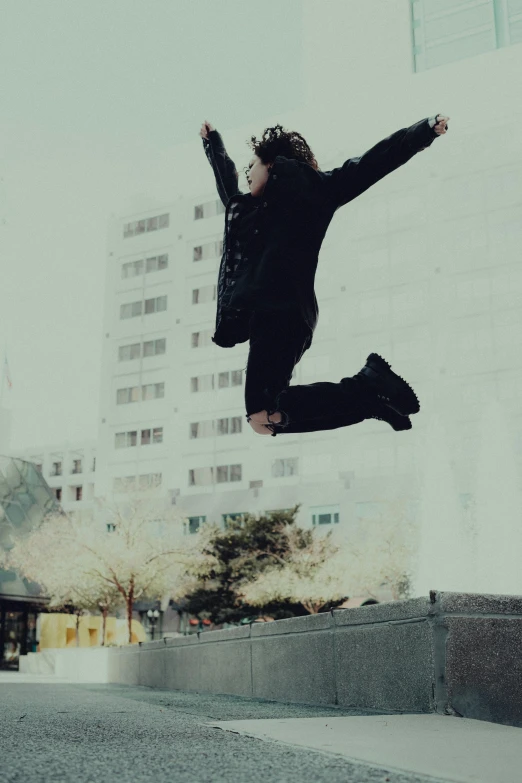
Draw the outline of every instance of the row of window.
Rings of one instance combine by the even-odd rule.
[[[218,199],[195,206],[194,215],[194,220],[212,217],[224,213],[225,209],[220,199]]]
[[[225,482],[238,481],[242,481],[242,465],[231,465],[229,466],[205,467],[189,469],[189,486],[206,486]],[[273,461],[272,466],[272,477],[282,477],[296,475],[298,474],[298,458],[278,458]]]
[[[123,237],[126,238],[153,231],[169,227],[170,217],[168,213],[145,219],[139,220],[124,224],[123,233]]]
[[[145,315],[168,310],[167,309],[167,295],[161,296],[125,304],[120,305],[120,319],[125,319],[140,316],[144,313]]]
[[[147,273],[158,271],[168,268],[168,253],[124,263],[121,270],[121,276],[123,279],[130,278]]]
[[[420,71],[487,52],[503,47],[522,42],[522,0],[411,0],[413,49],[415,70]]]
[[[57,476],[62,475],[62,461],[54,461],[52,465],[51,469],[49,473],[50,476]],[[83,472],[82,459],[74,459],[72,462],[72,467],[70,471],[71,474],[78,474]],[[35,463],[36,469],[41,473],[43,469],[43,463]],[[95,471],[96,459],[97,458],[93,458],[92,469],[93,473]]]
[[[243,382],[243,370],[236,370],[218,373],[218,379],[217,388],[227,388],[233,386],[241,386]],[[191,392],[201,392],[214,390],[215,386],[215,378],[214,374],[207,374],[190,378]]]
[[[140,437],[138,442],[138,431],[135,430],[131,431],[116,433],[115,436],[115,448],[125,448],[140,445],[148,445],[162,443],[163,441],[163,427],[144,429],[140,430]]]
[[[116,477],[113,481],[113,492],[129,492],[139,490],[153,489],[161,486],[162,482],[162,473],[150,473],[123,477]]]
[[[140,386],[136,386],[123,388],[117,390],[117,404],[124,404],[149,400],[154,399],[164,398],[165,394],[165,385],[164,381],[159,383],[145,384]]]
[[[146,358],[152,356],[164,354],[166,353],[166,338],[160,338],[154,340],[146,341],[142,343],[136,343],[120,346],[118,350],[118,361],[125,361],[137,359],[142,357]]]
[[[324,506],[310,508],[312,525],[314,526],[335,524],[339,524],[339,506]],[[197,533],[201,526],[206,523],[208,517],[204,516],[190,516],[184,526],[184,530],[185,534],[193,534]],[[222,514],[222,524],[225,528],[229,520],[236,521],[246,516],[246,512],[236,512],[228,514]],[[277,511],[288,511],[291,509],[280,509]],[[272,513],[276,513],[267,511],[264,514]]]
[[[190,424],[190,438],[212,437],[216,435],[224,435],[241,433],[242,429],[242,417],[230,417],[228,418],[221,418],[214,420],[208,420],[200,422],[194,422]]]
[[[236,482],[242,480],[242,465],[238,464],[232,465],[224,465],[215,467],[208,467],[189,469],[189,486],[203,486],[218,483]]]

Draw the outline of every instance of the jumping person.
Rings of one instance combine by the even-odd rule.
[[[411,429],[410,416],[421,409],[413,389],[377,353],[370,354],[364,367],[353,377],[344,377],[339,382],[289,386],[293,370],[311,344],[318,317],[314,280],[320,247],[335,212],[430,145],[437,136],[446,133],[449,116],[435,115],[393,133],[361,156],[348,159],[341,167],[322,173],[307,142],[298,132],[286,131],[280,124],[266,129],[259,141],[253,135],[248,143],[254,154],[245,172],[250,193],[242,193],[238,186],[238,173],[225,148],[221,135],[206,120],[200,130],[205,152],[213,170],[220,199],[226,209],[223,253],[218,276],[217,312],[213,342],[220,347],[231,347],[250,340],[245,385],[246,419],[258,434],[298,433],[334,429],[372,418],[386,421],[395,431]]]

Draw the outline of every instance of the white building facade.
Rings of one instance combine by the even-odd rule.
[[[372,350],[380,353],[414,386],[422,405],[411,432],[395,433],[384,422],[370,421],[349,428],[299,435],[258,436],[246,424],[243,397],[247,344],[224,350],[213,344],[216,286],[223,234],[223,208],[213,188],[213,177],[198,140],[194,144],[207,170],[208,190],[197,197],[126,215],[111,223],[109,234],[96,495],[119,494],[124,488],[157,488],[158,497],[172,500],[188,519],[186,530],[193,533],[203,521],[222,522],[229,515],[301,506],[298,519],[302,525],[322,525],[349,538],[399,497],[414,515],[424,469],[425,435],[429,419],[436,414],[448,431],[453,465],[463,511],[473,492],[473,466],[481,408],[490,399],[499,399],[511,417],[514,454],[522,452],[522,267],[518,258],[522,241],[522,154],[519,137],[522,109],[516,97],[522,69],[522,7],[512,0],[479,0],[465,3],[442,0],[331,3],[328,14],[314,15],[315,3],[305,3],[303,68],[307,99],[302,113],[277,119],[284,125],[291,121],[309,142],[325,171],[364,151],[395,130],[440,111],[450,115],[450,133],[336,214],[321,250],[316,285],[321,316],[313,344],[295,370],[293,384],[338,380],[359,370]],[[313,54],[319,42],[328,42],[331,57],[324,63]],[[238,134],[223,135],[232,158]]]

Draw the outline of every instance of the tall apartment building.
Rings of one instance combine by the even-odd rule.
[[[197,198],[122,217],[110,225],[107,273],[97,494],[118,492],[125,487],[158,487],[158,497],[171,498],[189,519],[187,531],[195,531],[203,520],[220,522],[228,515],[290,507],[300,502],[300,522],[354,535],[393,498],[404,497],[413,514],[425,469],[427,424],[435,412],[449,432],[452,462],[463,510],[472,495],[480,413],[489,398],[499,399],[512,418],[513,447],[522,453],[522,423],[519,400],[522,389],[522,268],[518,259],[522,238],[522,151],[518,140],[522,109],[515,101],[513,74],[522,70],[522,10],[511,0],[460,2],[418,0],[380,5],[377,19],[372,4],[335,4],[335,24],[314,18],[306,6],[304,24],[304,71],[307,99],[300,129],[307,138],[323,139],[321,168],[328,170],[361,153],[394,130],[441,110],[451,115],[450,133],[337,213],[322,247],[316,281],[321,316],[312,346],[296,368],[293,383],[335,382],[358,371],[371,351],[381,352],[418,392],[422,407],[411,432],[395,433],[383,422],[367,421],[354,427],[300,435],[257,436],[245,422],[243,396],[247,344],[224,350],[211,343],[215,314],[216,279],[223,235],[223,208],[212,188],[212,172],[208,169],[209,191]],[[329,37],[333,61],[323,65],[313,56],[314,37]],[[336,158],[325,165],[328,143],[335,144]],[[326,102],[331,98],[331,122],[326,123]]]

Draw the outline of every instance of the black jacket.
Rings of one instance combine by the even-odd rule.
[[[253,310],[291,310],[310,328],[310,341],[318,320],[318,307],[314,289],[314,281],[320,247],[328,227],[337,209],[351,201],[389,173],[403,165],[418,152],[431,145],[437,135],[432,127],[433,118],[426,118],[409,127],[397,131],[377,144],[360,157],[350,158],[340,167],[327,172],[316,171],[309,164],[277,155],[260,199],[239,190],[237,169],[226,151],[220,134],[214,129],[203,142],[205,152],[214,172],[219,195],[226,208],[223,253],[219,269],[215,333],[212,339],[220,347],[232,347],[249,339],[249,317]],[[232,260],[238,228],[246,219],[251,229],[240,259]]]

